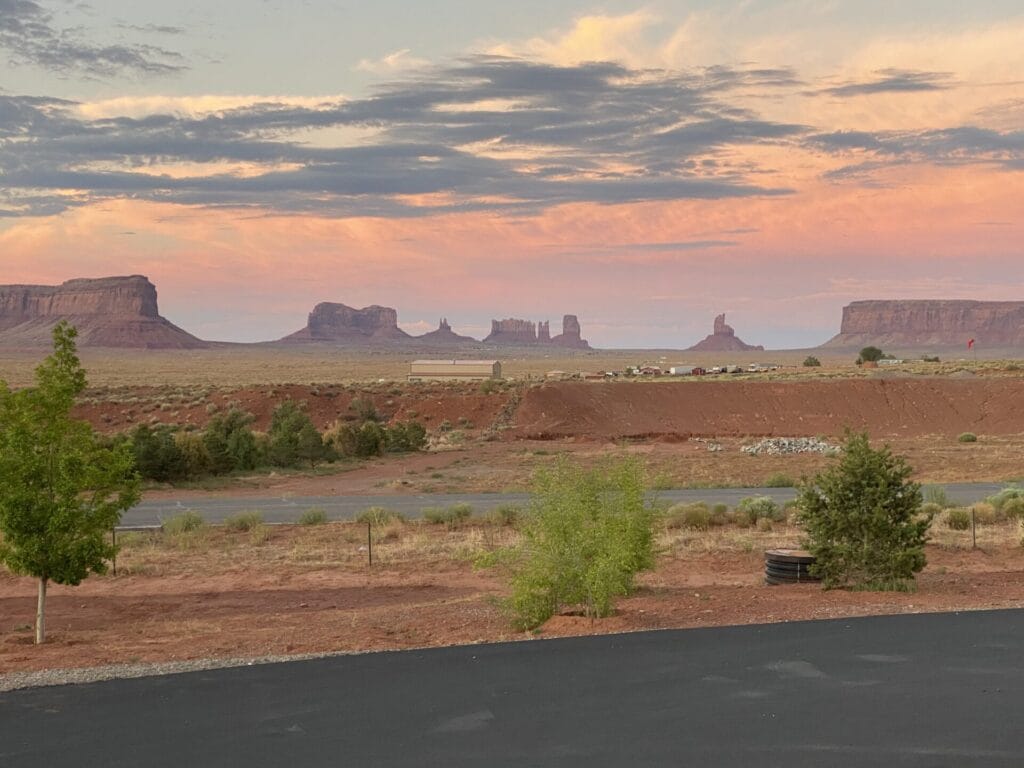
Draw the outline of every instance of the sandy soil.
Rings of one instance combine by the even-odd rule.
[[[797,543],[799,532],[784,525],[766,533],[728,527],[705,533],[670,532],[661,537],[665,552],[654,571],[642,576],[638,592],[619,602],[615,616],[597,621],[570,614],[556,616],[536,633],[514,632],[496,602],[506,589],[501,571],[474,569],[473,556],[510,540],[509,530],[479,526],[453,531],[417,525],[397,526],[381,533],[375,548],[379,562],[368,568],[359,528],[351,525],[275,529],[254,542],[250,534],[208,532],[198,539],[171,543],[139,536],[121,554],[121,576],[94,577],[77,588],[52,587],[49,602],[49,643],[39,648],[32,644],[35,584],[29,580],[0,575],[0,673],[61,667],[83,667],[114,663],[388,649],[660,628],[726,625],[894,613],[1024,607],[1024,556],[1016,523],[979,528],[981,549],[971,551],[969,534],[940,530],[928,551],[929,564],[913,593],[827,592],[814,585],[771,587],[762,584],[763,549]]]

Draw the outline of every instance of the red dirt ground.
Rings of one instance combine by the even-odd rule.
[[[749,552],[732,549],[700,551],[709,541],[698,533],[680,540],[652,573],[643,575],[637,593],[619,602],[615,616],[597,621],[573,615],[555,616],[536,634],[513,631],[493,600],[505,591],[500,573],[476,571],[464,560],[398,558],[370,570],[355,559],[331,567],[279,562],[272,568],[228,567],[207,575],[196,569],[193,554],[171,562],[169,573],[95,577],[76,588],[52,587],[49,602],[49,642],[40,648],[32,645],[35,583],[0,574],[0,672],[132,662],[406,648],[648,629],[745,624],[877,614],[1024,607],[1023,553],[1009,528],[1001,544],[991,543],[976,551],[948,545],[928,547],[929,564],[913,593],[823,591],[816,585],[769,587],[762,584],[762,549],[778,544],[781,535],[749,533]],[[275,545],[259,556],[273,559],[293,545],[302,531],[283,529],[273,533]]]

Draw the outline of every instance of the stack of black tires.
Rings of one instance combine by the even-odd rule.
[[[815,563],[815,558],[806,551],[791,549],[776,549],[765,551],[765,582],[770,585],[779,585],[809,582],[817,582],[821,580],[810,574],[810,567]]]

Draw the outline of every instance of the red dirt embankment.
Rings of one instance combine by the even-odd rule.
[[[688,437],[836,435],[846,427],[866,430],[873,436],[957,435],[969,431],[992,436],[1024,433],[1024,379],[933,379],[848,380],[801,382],[724,382],[718,381],[587,384],[561,383],[528,390],[515,414],[511,434],[519,438],[544,439],[582,438],[597,439],[672,436]]]

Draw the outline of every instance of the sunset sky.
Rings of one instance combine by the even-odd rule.
[[[595,347],[688,346],[709,333],[714,315],[723,311],[744,340],[774,348],[816,345],[837,332],[843,304],[867,298],[965,298],[1024,301],[1024,7],[1019,0],[843,0],[588,2],[572,0],[374,0],[195,0],[0,0],[0,283],[54,283],[73,278],[145,273],[158,286],[163,315],[202,338],[245,341],[274,339],[298,329],[319,301],[396,306],[401,326],[414,334],[433,329],[444,315],[458,333],[486,336],[492,316],[559,321],[563,313],[576,313]]]

